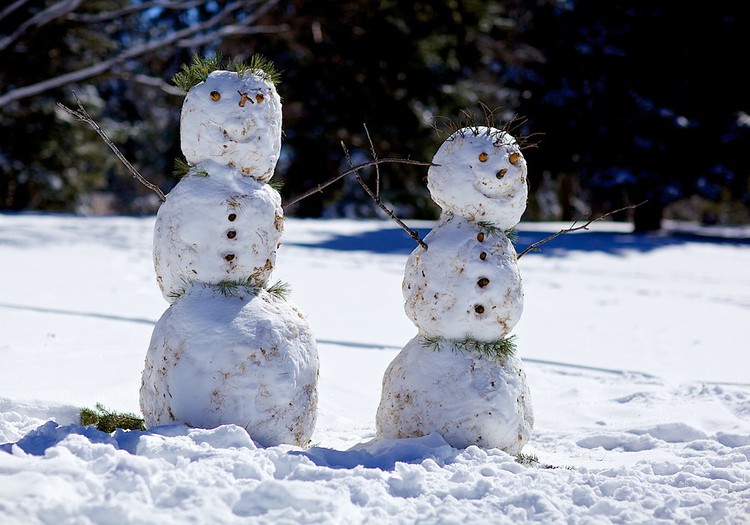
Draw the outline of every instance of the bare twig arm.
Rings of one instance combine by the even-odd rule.
[[[132,165],[124,156],[101,128],[88,113],[74,91],[72,92],[78,107],[78,110],[71,109],[59,102],[58,106],[68,113],[81,121],[85,122],[91,126],[110,148],[133,176],[137,180],[146,187],[157,194],[162,203],[166,200],[164,193],[155,185],[145,179]]]
[[[378,159],[376,151],[373,142],[366,124],[363,125],[370,147],[371,154],[374,160]],[[379,199],[380,193],[380,174],[378,165],[375,166],[376,172],[375,190],[375,194]],[[351,166],[351,160],[350,163]]]
[[[389,163],[414,165],[421,166],[432,166],[432,163],[395,158],[382,158],[377,160],[366,162],[343,172],[322,183],[302,194],[291,199],[284,205],[284,209],[287,209],[298,202],[316,193],[322,192],[322,190],[341,179],[366,167]]]
[[[622,211],[633,209],[642,205],[648,201],[644,201],[638,204],[626,206],[609,212],[590,220],[584,224],[579,226],[575,226],[576,222],[569,228],[561,230],[556,233],[529,246],[516,256],[519,260],[522,256],[531,251],[536,251],[538,247],[552,240],[560,235],[581,230],[588,230],[591,224]]]
[[[415,240],[420,246],[426,250],[428,249],[428,245],[421,239],[416,230],[412,230],[385,205],[377,194],[373,193],[371,189],[364,181],[359,174],[360,167],[354,167],[348,150],[342,140],[341,145],[344,151],[346,157],[351,167],[357,171],[354,172],[357,181],[364,190],[383,211],[409,234],[411,238]],[[368,138],[369,140],[369,132],[367,132]],[[373,155],[375,155],[373,146]]]

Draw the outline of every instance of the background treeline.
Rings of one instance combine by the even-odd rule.
[[[590,0],[487,1],[311,0],[9,0],[0,7],[0,210],[54,210],[90,213],[153,213],[159,201],[132,179],[96,135],[55,106],[57,101],[72,104],[72,90],[143,175],[167,191],[177,180],[170,174],[179,151],[179,110],[184,96],[168,82],[193,53],[245,59],[257,52],[268,56],[284,71],[279,89],[284,101],[285,140],[277,174],[285,198],[297,195],[341,171],[346,165],[340,142],[344,140],[358,163],[370,153],[362,124],[368,125],[379,155],[430,160],[450,126],[446,119],[460,120],[466,108],[482,122],[487,106],[498,124],[519,116],[514,133],[531,136],[540,146],[526,149],[533,193],[526,219],[571,219],[650,199],[634,213],[638,230],[656,229],[664,216],[715,223],[750,222],[750,80],[745,63],[747,17],[729,2],[718,1],[698,8],[675,2],[633,2]],[[382,195],[404,217],[433,218],[437,211],[424,186],[425,169],[397,166],[384,169]],[[323,193],[300,202],[292,213],[303,216],[374,216],[375,209],[353,180],[345,180]]]

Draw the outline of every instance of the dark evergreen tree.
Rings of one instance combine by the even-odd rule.
[[[683,4],[664,2],[601,2],[590,0],[547,2],[535,8],[533,28],[527,35],[528,43],[540,49],[546,60],[530,69],[522,80],[532,95],[523,105],[534,129],[546,132],[544,147],[528,156],[538,172],[579,173],[590,192],[595,211],[617,208],[625,199],[632,204],[646,199],[650,202],[635,211],[636,230],[658,229],[665,204],[696,193],[713,199],[728,191],[734,199],[748,199],[748,162],[742,152],[750,146],[750,126],[742,123],[750,111],[750,83],[737,64],[724,65],[742,45],[745,22],[729,2],[714,3],[704,9],[694,9]]]

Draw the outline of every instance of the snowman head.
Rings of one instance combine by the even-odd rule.
[[[181,112],[181,148],[188,162],[192,164],[211,161],[237,169],[244,175],[262,182],[270,180],[280,153],[281,137],[281,101],[273,84],[261,70],[248,70],[244,72],[215,71],[207,75],[206,80],[197,84],[188,91]]]
[[[527,170],[526,163],[516,139],[506,132],[490,127],[479,126],[460,129],[454,133],[444,142],[435,155],[428,173],[428,187],[435,202],[444,210],[476,222],[486,222],[503,229],[510,229],[518,223],[525,209],[528,195],[526,176]]]

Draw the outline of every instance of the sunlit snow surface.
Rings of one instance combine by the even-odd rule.
[[[402,309],[401,287],[404,264],[415,243],[400,229],[385,222],[288,220],[274,277],[294,283],[292,298],[307,314],[319,342],[321,364],[319,416],[311,450],[288,447],[258,448],[241,427],[229,426],[207,431],[176,426],[110,435],[75,425],[77,408],[100,402],[114,410],[137,411],[140,374],[153,325],[167,306],[156,284],[151,261],[153,218],[90,218],[0,215],[0,524],[173,523],[750,523],[750,241],[717,241],[686,235],[632,236],[625,225],[602,225],[590,233],[565,235],[519,261],[525,292],[524,316],[514,330],[531,388],[536,424],[526,452],[559,469],[522,466],[502,451],[451,448],[438,436],[371,443],[382,374],[399,349],[417,333]],[[565,225],[520,224],[519,250]],[[416,223],[424,234],[433,225]]]

